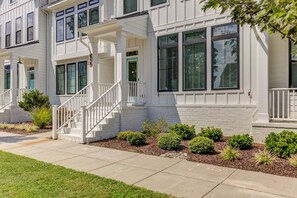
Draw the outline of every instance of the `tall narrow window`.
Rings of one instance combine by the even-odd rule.
[[[219,26],[212,28],[212,89],[239,89],[239,28],[237,24],[226,24],[228,25]]]
[[[87,87],[87,61],[83,61],[85,62],[79,62],[78,65],[78,91],[82,90],[86,85]]]
[[[136,12],[137,10],[137,0],[124,0],[124,14],[133,13],[131,12]]]
[[[27,41],[31,41],[34,40],[34,21],[33,12],[29,13],[28,12],[27,19]]]
[[[290,72],[289,81],[289,86],[293,88],[296,88],[297,86],[297,53],[297,45],[290,41],[290,49],[289,66],[289,74]]]
[[[88,26],[87,25],[87,15],[88,17],[87,12],[87,10],[83,11],[79,13],[78,14],[78,29],[84,27]],[[87,34],[81,34],[84,36]]]
[[[5,47],[10,47],[11,45],[11,22],[7,22],[5,25]]]
[[[161,91],[177,91],[178,89],[178,34],[172,34],[174,35],[170,35],[159,37],[158,40],[158,80],[158,90]]]
[[[15,40],[16,38],[15,43],[17,44],[21,44],[22,40],[22,32],[21,34],[22,27],[22,23],[21,19],[23,18],[20,17],[16,19],[16,36]]]
[[[70,63],[72,64],[67,64],[67,94],[75,94],[76,92],[76,64],[74,63]]]
[[[155,6],[166,3],[168,1],[166,0],[151,0],[151,7]]]
[[[64,41],[64,20],[63,18],[56,21],[56,42],[59,42]]]
[[[2,47],[2,25],[0,25],[0,50]]]
[[[10,73],[11,73],[10,69],[10,65],[5,65],[4,70],[5,68],[4,73],[4,89],[10,89],[10,77],[11,77]]]
[[[57,66],[56,67],[56,94],[59,95],[64,95],[65,93],[65,65],[59,65]]]
[[[74,38],[74,17],[73,15],[71,16],[66,17],[66,40],[69,40]]]
[[[99,7],[96,7],[89,10],[89,25],[93,25],[94,24],[99,23]]]
[[[184,55],[183,59],[184,64],[183,71],[183,89],[187,91],[194,90],[206,90],[206,32],[204,28],[200,30],[191,31],[183,33],[183,45]]]

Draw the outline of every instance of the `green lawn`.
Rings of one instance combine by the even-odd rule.
[[[130,197],[170,197],[167,195],[153,192],[145,189],[124,184],[124,183],[81,172],[75,171],[61,167],[41,162],[31,159],[0,151],[0,197],[20,197],[24,198],[39,197],[55,197],[53,198],[62,197],[82,197]]]

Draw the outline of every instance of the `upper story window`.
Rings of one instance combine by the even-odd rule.
[[[66,17],[66,40],[69,40],[74,38],[74,15],[73,15]]]
[[[33,12],[29,13],[27,15],[27,41],[31,41],[34,40],[34,17]]]
[[[226,24],[228,25],[217,26],[212,28],[212,89],[239,89],[239,26],[236,24]]]
[[[5,25],[5,47],[10,47],[11,45],[11,22],[7,22]]]
[[[64,18],[60,18],[62,19],[58,19],[56,22],[56,42],[59,42],[64,41]]]
[[[137,0],[124,0],[124,14],[128,14],[134,12],[138,11],[137,10]]]
[[[10,0],[10,2],[11,4],[17,2],[17,0]]]
[[[155,6],[166,3],[168,1],[166,0],[151,0],[151,7]]]
[[[89,10],[89,25],[93,25],[94,24],[99,23],[99,7],[96,7]]]
[[[16,19],[16,25],[15,29],[16,27],[15,43],[17,44],[21,44],[22,40],[22,23],[21,19],[23,18],[20,17]]]

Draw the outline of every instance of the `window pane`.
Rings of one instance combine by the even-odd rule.
[[[27,41],[29,41],[33,40],[33,33],[34,35],[33,31],[33,27],[31,27],[27,29]]]
[[[64,19],[59,19],[58,21],[57,19],[56,30],[56,42],[59,42],[64,41]]]
[[[74,16],[68,16],[70,17],[66,17],[66,40],[73,39],[74,37]]]
[[[76,73],[75,68],[76,70],[76,65],[74,64],[68,64],[67,67],[67,93],[70,94],[75,94],[76,92]]]
[[[213,36],[220,36],[229,34],[238,33],[238,25],[236,24],[229,24],[227,25],[221,26],[213,28]]]
[[[136,12],[137,10],[137,0],[124,0],[124,14],[127,14],[132,12]]]
[[[174,35],[165,36],[159,37],[159,44],[162,48],[163,45],[172,44],[178,44],[178,37],[175,33]]]
[[[195,41],[201,39],[205,39],[206,37],[206,32],[203,28],[202,30],[193,31],[185,33],[184,36],[184,41]]]
[[[291,85],[289,86],[293,87],[297,87],[297,62],[292,62],[291,65]]]
[[[206,44],[204,43],[199,43],[201,44],[197,44],[189,45],[185,46],[184,51],[184,90],[190,90],[205,89],[206,87],[205,82],[206,70],[205,72],[206,64]]]
[[[214,89],[231,88],[239,88],[239,81],[238,77],[239,75],[238,52],[238,39],[236,38],[232,38],[230,39],[226,39],[215,41],[213,41],[213,50],[212,48],[213,54],[213,87]]]
[[[89,10],[89,21],[90,19],[89,23],[90,25],[94,24],[99,23],[99,8],[97,7],[95,8],[93,8]]]
[[[5,80],[4,78],[5,81],[4,82],[4,89],[10,89],[10,65],[5,65],[4,76]]]
[[[78,28],[85,27],[87,26],[87,11],[82,12],[78,13]]]
[[[154,6],[162,4],[167,2],[167,0],[151,0],[151,6]]]
[[[84,88],[87,84],[87,61],[83,62],[78,63],[78,91],[79,91]]]
[[[21,42],[21,31],[17,31],[16,34],[16,44],[20,44]]]
[[[27,27],[31,27],[34,26],[33,23],[33,13],[29,13],[27,16]]]
[[[61,65],[56,67],[56,93],[57,95],[61,95],[65,94],[65,66],[63,65]]]

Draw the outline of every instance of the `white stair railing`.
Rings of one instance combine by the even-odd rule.
[[[28,91],[30,91],[28,89],[24,88],[19,88],[18,91],[17,101],[20,102],[23,100],[23,94],[27,92]]]
[[[100,83],[99,86],[99,96],[100,96],[113,86],[113,84],[104,83]]]
[[[119,95],[121,91],[121,86],[120,82],[117,82],[97,99],[88,106],[83,106],[82,109],[82,138],[81,142],[86,144],[86,136],[102,121],[120,104],[120,99]]]
[[[146,102],[145,99],[145,83],[141,82],[128,81],[128,95],[127,102],[129,103],[140,104],[144,104]]]
[[[10,95],[11,97],[11,91],[13,90],[9,89],[7,90],[6,90],[1,94],[0,95],[0,101],[1,99],[0,104],[0,110],[1,110],[10,105],[11,103],[11,99]]]

